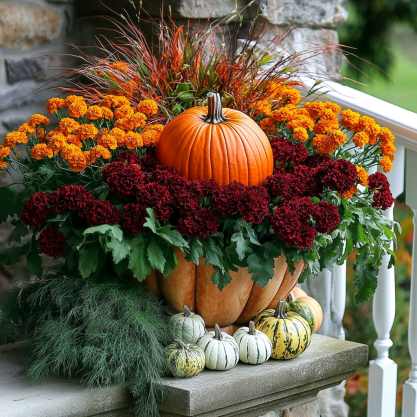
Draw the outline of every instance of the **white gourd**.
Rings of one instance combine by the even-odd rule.
[[[199,338],[205,334],[206,332],[204,319],[199,315],[194,313],[184,304],[184,313],[179,313],[172,316],[170,320],[170,324],[175,338],[180,339],[185,343],[191,344],[195,344]]]
[[[208,332],[198,340],[197,345],[203,349],[206,357],[206,368],[213,370],[227,370],[233,368],[239,362],[239,348],[234,338],[228,334],[221,331],[220,327],[216,323],[215,330]]]
[[[242,362],[255,365],[266,362],[270,358],[272,349],[272,344],[268,336],[260,331],[255,329],[255,325],[253,321],[249,321],[249,327],[240,327],[233,335],[233,337],[236,341],[239,347],[240,359]]]

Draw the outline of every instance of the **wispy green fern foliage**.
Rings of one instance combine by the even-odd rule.
[[[169,314],[153,296],[141,288],[135,288],[113,277],[106,279],[99,279],[65,278],[53,279],[47,282],[41,281],[10,292],[3,302],[3,312],[0,318],[0,334],[5,335],[18,331],[22,337],[30,341],[30,347],[26,370],[28,375],[35,380],[43,379],[51,375],[80,376],[87,386],[130,382],[136,405],[137,415],[150,417],[158,415],[156,401],[163,394],[161,388],[161,378],[166,370],[166,364],[163,345],[172,341],[168,325]]]

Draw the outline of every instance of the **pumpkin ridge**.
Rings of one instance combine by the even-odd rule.
[[[192,154],[195,145],[199,137],[200,131],[205,127],[207,127],[203,124],[199,126],[198,125],[198,129],[195,135],[193,133],[193,138],[191,144],[188,146],[190,146],[188,156],[188,164],[186,165],[187,171],[185,175],[183,175],[187,177],[185,178],[189,178],[190,168],[192,161],[193,161]]]
[[[226,151],[225,155],[227,164],[227,183],[230,183],[230,172],[229,155],[229,150],[227,145],[227,141],[224,134],[223,130],[221,127],[221,125],[219,125],[219,130],[221,134],[224,144]]]

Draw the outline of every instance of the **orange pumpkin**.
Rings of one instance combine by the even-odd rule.
[[[247,268],[239,268],[238,272],[230,272],[232,280],[221,292],[211,279],[215,272],[212,265],[205,266],[205,260],[201,257],[198,266],[186,260],[183,252],[176,248],[175,252],[179,262],[171,275],[166,277],[154,270],[144,281],[145,285],[156,295],[164,299],[169,306],[176,312],[182,312],[184,304],[189,306],[190,310],[202,316],[208,329],[212,328],[217,322],[223,331],[232,334],[238,326],[245,325],[268,306],[278,293],[284,299],[291,291],[303,269],[304,265],[302,261],[298,264],[294,275],[288,273],[285,255],[275,259],[275,276],[262,288],[253,282]]]
[[[238,181],[247,186],[265,185],[267,176],[273,173],[273,154],[268,138],[261,129],[250,117],[239,111],[222,107],[220,95],[216,93],[208,93],[208,107],[195,107],[188,110],[175,117],[165,128],[162,133],[156,148],[155,155],[159,162],[175,169],[177,173],[191,180],[203,180],[208,181],[213,178],[221,185],[226,185],[234,181]]]
[[[296,300],[304,301],[312,310],[316,320],[316,323],[312,333],[314,333],[319,329],[322,323],[323,319],[323,311],[320,305],[317,300],[312,297],[308,296],[307,293],[298,287],[293,287],[292,293]]]

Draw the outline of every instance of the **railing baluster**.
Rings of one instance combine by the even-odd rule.
[[[408,339],[409,349],[412,361],[412,368],[408,379],[404,385],[403,394],[402,417],[417,417],[417,194],[415,184],[417,173],[417,152],[407,149],[407,165],[406,188],[406,203],[413,209],[414,215],[414,230],[413,239],[412,262],[409,320]]]
[[[333,271],[333,294],[334,306],[341,320],[343,320],[346,304],[346,268],[347,266],[346,261],[341,265],[335,265]],[[338,335],[339,339],[345,340],[345,333],[342,321],[342,325],[339,336]]]

